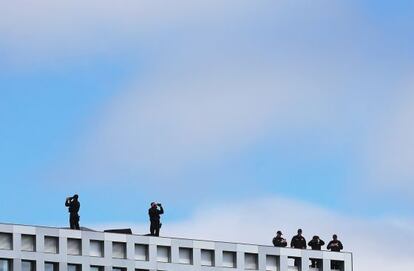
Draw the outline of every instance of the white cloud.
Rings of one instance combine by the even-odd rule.
[[[398,222],[394,219],[381,219],[359,218],[341,214],[306,203],[282,198],[268,198],[239,202],[235,202],[212,206],[201,206],[194,216],[188,220],[169,223],[164,220],[162,235],[169,236],[237,242],[242,242],[271,245],[271,240],[277,230],[281,229],[288,240],[294,234],[298,227],[302,228],[307,239],[316,234],[326,241],[329,241],[333,233],[337,233],[344,244],[345,250],[354,253],[354,266],[356,271],[372,270],[381,271],[389,271],[391,265],[394,270],[411,270],[414,266],[414,261],[412,257],[414,250],[411,245],[414,240],[413,221]],[[146,234],[148,225],[133,225],[134,232]],[[101,229],[115,227],[132,227],[127,223],[120,223],[100,226]],[[169,217],[167,212],[164,217]]]

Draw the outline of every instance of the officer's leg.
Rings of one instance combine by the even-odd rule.
[[[74,222],[75,226],[74,224],[75,229],[80,230],[79,221],[79,217],[80,219],[79,215],[75,215],[75,222],[74,220],[75,224]]]
[[[151,222],[150,227],[150,235],[153,235],[151,236],[155,235],[155,229],[154,224],[155,223]]]
[[[160,230],[160,224],[158,221],[155,226],[155,236],[159,236]]]
[[[75,228],[74,218],[72,214],[70,214],[70,219],[69,220],[70,224],[70,228],[73,229]]]

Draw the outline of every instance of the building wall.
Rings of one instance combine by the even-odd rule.
[[[57,263],[59,271],[72,271],[68,264],[80,265],[81,269],[75,271],[89,271],[91,266],[97,266],[99,271],[113,271],[113,268],[121,268],[115,271],[128,271],[155,270],[166,271],[174,270],[191,271],[199,270],[238,271],[247,270],[278,271],[299,270],[293,267],[293,258],[301,258],[301,271],[312,271],[309,267],[309,258],[319,259],[323,264],[322,271],[331,271],[330,265],[332,260],[342,262],[342,271],[352,271],[352,254],[323,251],[302,250],[287,248],[211,241],[191,240],[187,239],[120,234],[89,231],[80,231],[65,229],[16,225],[0,224],[0,255],[0,259],[12,259],[13,271],[27,271],[22,269],[22,261],[34,261],[36,267],[34,271],[45,271],[45,262]],[[28,235],[35,237],[35,251],[21,251],[28,246]],[[103,257],[90,255],[97,255],[96,247],[90,244],[98,241],[102,242]],[[57,253],[46,252],[52,251],[54,239],[58,245]],[[8,235],[11,239],[12,247],[7,247],[7,244],[1,244],[7,241]],[[214,259],[213,266],[207,266],[210,257]],[[81,248],[80,255],[69,255],[76,253],[78,248]]]

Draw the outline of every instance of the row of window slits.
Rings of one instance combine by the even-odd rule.
[[[67,238],[67,255],[82,255],[82,239]],[[44,241],[44,253],[59,253],[59,237],[45,236]],[[89,256],[96,257],[104,257],[104,242],[100,240],[90,240],[89,247]],[[36,235],[21,235],[21,251],[36,251]],[[237,268],[237,256],[236,252],[228,251],[223,251],[222,256],[222,267]],[[140,261],[149,261],[149,246],[145,244],[135,244],[135,252],[134,259]],[[179,247],[179,263],[193,265],[193,248]],[[215,266],[215,250],[201,249],[201,266]],[[160,262],[171,263],[171,248],[168,246],[157,246],[157,251],[156,260]],[[112,242],[112,258],[126,259],[126,243],[120,242]],[[250,253],[245,253],[244,261],[246,270],[258,270],[258,254]],[[0,249],[13,250],[12,233],[0,233]],[[278,256],[266,255],[266,270],[272,271],[277,269]],[[56,271],[50,268],[46,271]],[[81,271],[79,270],[71,269],[70,271]],[[1,266],[0,271],[5,271]],[[293,259],[288,260],[293,263]],[[34,271],[25,269],[24,271]],[[113,270],[116,271],[123,271],[121,270]],[[99,271],[101,270],[92,270]]]
[[[36,271],[36,262],[28,260],[21,260],[21,271]],[[0,259],[0,271],[13,271],[13,259]],[[44,262],[44,271],[59,271],[59,263],[55,262]],[[67,271],[82,271],[82,265],[78,264],[72,264],[68,263],[67,266]],[[89,266],[89,271],[104,271],[104,266],[94,266]],[[123,267],[112,267],[112,271],[126,271],[127,269]],[[143,269],[135,269],[135,271],[150,271]]]

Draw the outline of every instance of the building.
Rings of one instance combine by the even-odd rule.
[[[4,224],[0,224],[0,271],[164,271],[194,271],[198,270],[207,271],[217,270],[222,271],[243,271],[247,270],[280,271],[296,270],[301,271],[316,270],[309,267],[309,258],[319,259],[322,267],[321,271],[331,270],[331,261],[340,261],[341,271],[352,271],[352,254],[324,251],[301,250],[288,248],[278,248],[271,246],[197,240],[102,232],[87,230],[74,230],[58,228]],[[301,267],[293,267],[294,258],[301,259]]]

